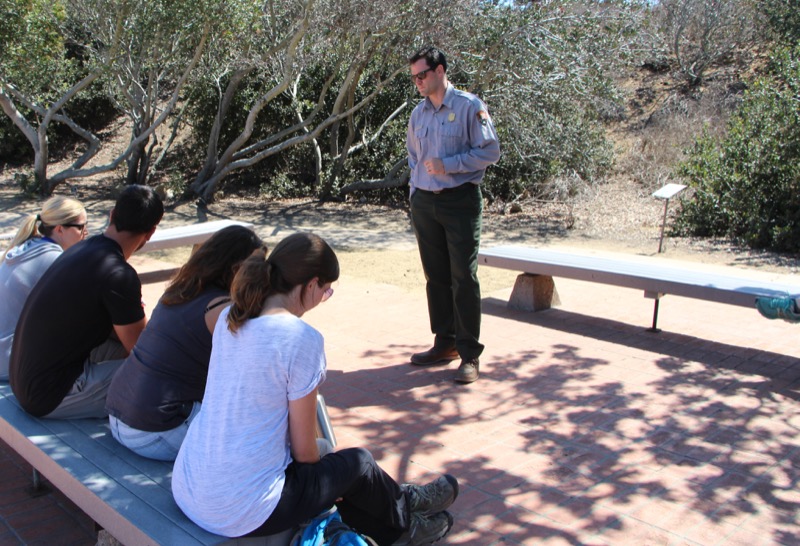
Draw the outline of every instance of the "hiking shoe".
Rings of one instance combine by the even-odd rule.
[[[391,546],[420,546],[432,544],[445,537],[450,530],[454,521],[452,515],[446,511],[442,511],[433,515],[428,516],[418,512],[411,512],[411,523],[409,529]]]
[[[412,364],[420,366],[428,366],[438,364],[445,364],[459,357],[458,353],[455,346],[445,346],[437,347],[435,344],[431,349],[418,353],[412,354],[410,360]]]
[[[800,315],[795,302],[795,298],[791,297],[776,297],[772,298],[766,297],[760,297],[755,299],[755,304],[757,309],[761,315],[769,319],[782,319],[789,322],[800,322]]]
[[[477,380],[479,376],[479,359],[475,358],[467,360],[462,360],[462,361],[456,373],[454,380],[459,383],[465,383],[463,384],[471,383]]]
[[[457,480],[453,475],[446,474],[423,486],[411,484],[403,484],[402,489],[407,492],[411,513],[418,512],[427,515],[435,514],[444,510],[450,506],[458,496],[459,490],[459,485]]]

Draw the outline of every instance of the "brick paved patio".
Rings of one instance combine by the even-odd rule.
[[[653,304],[637,291],[557,279],[563,307],[535,314],[507,310],[508,289],[484,296],[482,379],[465,387],[451,382],[457,363],[422,370],[408,365],[408,354],[427,348],[430,342],[424,294],[347,278],[346,271],[333,298],[305,317],[325,335],[329,365],[328,379],[323,388],[340,446],[368,446],[390,473],[402,481],[423,481],[445,470],[459,477],[463,492],[452,508],[457,524],[443,544],[493,546],[504,544],[705,544],[800,544],[798,523],[800,460],[798,395],[800,391],[800,326],[762,319],[754,310],[671,297],[661,300],[660,334],[648,333]],[[94,544],[91,522],[56,492],[34,500],[23,494],[30,468],[0,447],[0,544]],[[147,285],[146,299],[154,304],[162,285]]]

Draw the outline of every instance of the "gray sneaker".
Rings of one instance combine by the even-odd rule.
[[[445,474],[423,486],[411,484],[403,484],[402,488],[407,492],[409,500],[411,513],[416,512],[428,515],[435,514],[444,510],[450,506],[458,496],[459,490],[459,485],[457,480],[453,475]]]
[[[449,512],[444,511],[428,516],[418,512],[412,512],[411,517],[411,524],[409,528],[392,546],[422,546],[431,544],[445,537],[450,530],[454,521],[452,516]]]

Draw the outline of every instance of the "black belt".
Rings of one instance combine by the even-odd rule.
[[[450,187],[439,190],[427,190],[419,188],[416,188],[416,190],[424,193],[437,195],[441,194],[452,193],[465,190],[476,185],[469,183],[465,183],[455,187]]]

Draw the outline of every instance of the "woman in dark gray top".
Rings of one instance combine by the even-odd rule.
[[[218,232],[194,253],[168,286],[132,351],[113,379],[106,401],[112,434],[117,441],[142,456],[160,460],[174,460],[191,421],[199,410],[205,388],[214,326],[220,313],[228,302],[231,282],[241,262],[256,250],[264,247],[262,241],[249,229],[239,226],[231,226]]]

